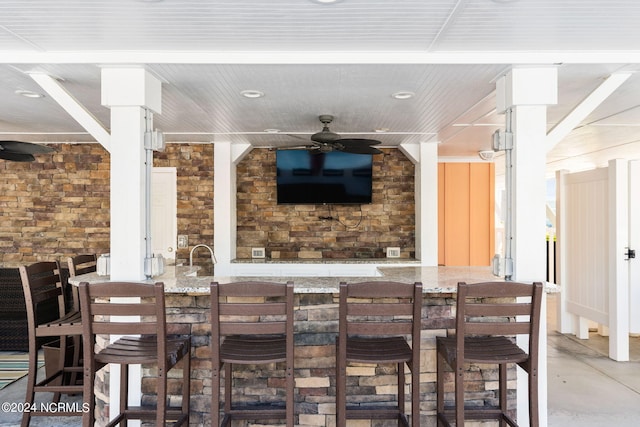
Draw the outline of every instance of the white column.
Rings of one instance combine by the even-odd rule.
[[[418,144],[402,144],[399,149],[415,164],[415,257],[421,261],[422,266],[437,266],[438,260],[438,163],[437,144],[430,142],[422,142]]]
[[[625,260],[625,252],[629,245],[629,166],[627,161],[620,159],[609,160],[608,170],[609,174],[609,274],[609,357],[617,361],[629,361],[630,294],[629,279],[629,261]]]
[[[111,267],[111,280],[144,280],[145,236],[145,154],[144,149],[145,107],[159,113],[161,109],[161,82],[141,68],[104,68],[102,72],[102,104],[111,109],[111,225]]]
[[[514,136],[514,146],[512,152],[513,179],[511,208],[512,236],[513,280],[526,282],[537,281],[545,282],[546,248],[545,250],[546,198],[545,171],[546,167],[546,106],[557,102],[557,69],[553,67],[515,68],[497,82],[498,111],[503,112],[510,108],[512,114],[511,129]],[[546,426],[547,422],[546,299],[543,299],[539,349],[539,404],[540,426]],[[518,371],[518,419],[523,426],[528,413],[527,377]]]
[[[232,147],[230,142],[214,142],[214,251],[216,255],[215,275],[219,276],[230,275],[231,271],[231,261],[236,255],[236,239],[237,233],[236,226],[237,222],[236,213],[236,194],[237,190],[236,173],[236,167],[232,159]]]
[[[144,261],[146,253],[145,230],[145,164],[144,133],[146,129],[146,109],[161,113],[161,82],[141,68],[104,68],[102,72],[102,105],[110,107],[111,111],[111,192],[110,203],[111,257],[110,276],[111,280],[141,280],[145,278],[144,269]],[[129,385],[129,405],[139,405],[141,397],[141,368],[137,366],[130,370]],[[120,367],[112,364],[110,374],[110,401],[115,409],[119,400],[120,386],[119,379]],[[109,417],[113,418],[117,410],[112,410]],[[140,425],[138,421],[131,426]]]

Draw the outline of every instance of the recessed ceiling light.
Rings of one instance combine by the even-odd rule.
[[[13,93],[19,95],[30,98],[42,98],[45,96],[44,94],[28,90],[17,90]]]
[[[262,91],[256,90],[244,90],[240,92],[242,96],[246,97],[247,98],[257,98],[264,97],[265,95]]]
[[[267,133],[274,134],[282,132],[279,130],[281,129],[269,128],[268,129],[264,129],[264,132]]]
[[[404,100],[405,99],[409,99],[415,96],[415,93],[408,91],[398,91],[400,92],[393,93],[391,96],[396,99]]]

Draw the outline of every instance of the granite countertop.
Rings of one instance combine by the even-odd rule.
[[[386,281],[413,282],[418,281],[423,282],[423,293],[447,294],[456,292],[457,283],[461,281],[474,282],[496,280],[502,280],[493,275],[490,267],[424,267],[420,266],[386,267],[378,267],[382,276],[372,277],[317,277],[283,276],[195,276],[197,270],[191,267],[167,266],[163,274],[144,281],[151,283],[160,281],[164,283],[167,293],[192,295],[208,295],[210,283],[214,281],[222,283],[228,283],[238,281],[274,281],[278,282],[293,281],[295,292],[300,294],[309,293],[339,293],[339,282]],[[71,283],[76,285],[84,281],[91,283],[110,281],[109,276],[100,276],[95,273],[90,273],[69,279]]]

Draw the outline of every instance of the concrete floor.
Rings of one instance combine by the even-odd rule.
[[[631,362],[616,362],[606,357],[607,339],[593,334],[589,340],[579,340],[572,336],[554,332],[554,299],[550,296],[549,301],[548,366],[548,427],[600,427],[606,425],[612,425],[618,427],[634,427],[640,425],[640,338],[630,338]],[[24,401],[24,378],[0,391],[0,403]],[[73,427],[82,425],[78,418],[36,418],[32,420],[31,426],[64,427]],[[20,413],[9,413],[2,411],[0,415],[0,426],[19,426],[21,417]]]

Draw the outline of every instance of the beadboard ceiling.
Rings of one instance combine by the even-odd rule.
[[[559,104],[548,108],[548,129],[553,128],[612,73],[640,69],[640,3],[634,0],[341,0],[329,5],[315,0],[34,0],[4,1],[0,1],[0,138],[40,142],[83,142],[95,139],[48,94],[38,100],[16,95],[16,90],[44,91],[31,76],[33,72],[50,74],[108,130],[110,123],[109,110],[100,103],[100,68],[107,66],[141,66],[163,81],[162,112],[153,119],[168,141],[214,142],[222,140],[262,147],[296,146],[321,129],[318,114],[334,114],[331,130],[343,135],[379,139],[385,147],[420,141],[437,142],[441,157],[477,158],[477,151],[491,148],[491,133],[504,125],[504,117],[495,113],[495,80],[514,66],[551,65],[559,69]],[[548,172],[562,168],[577,170],[601,165],[613,157],[640,157],[640,76],[634,74],[588,115],[548,153]],[[250,100],[239,93],[244,90],[259,90],[266,96]],[[414,92],[415,97],[400,101],[390,95],[400,91]]]

